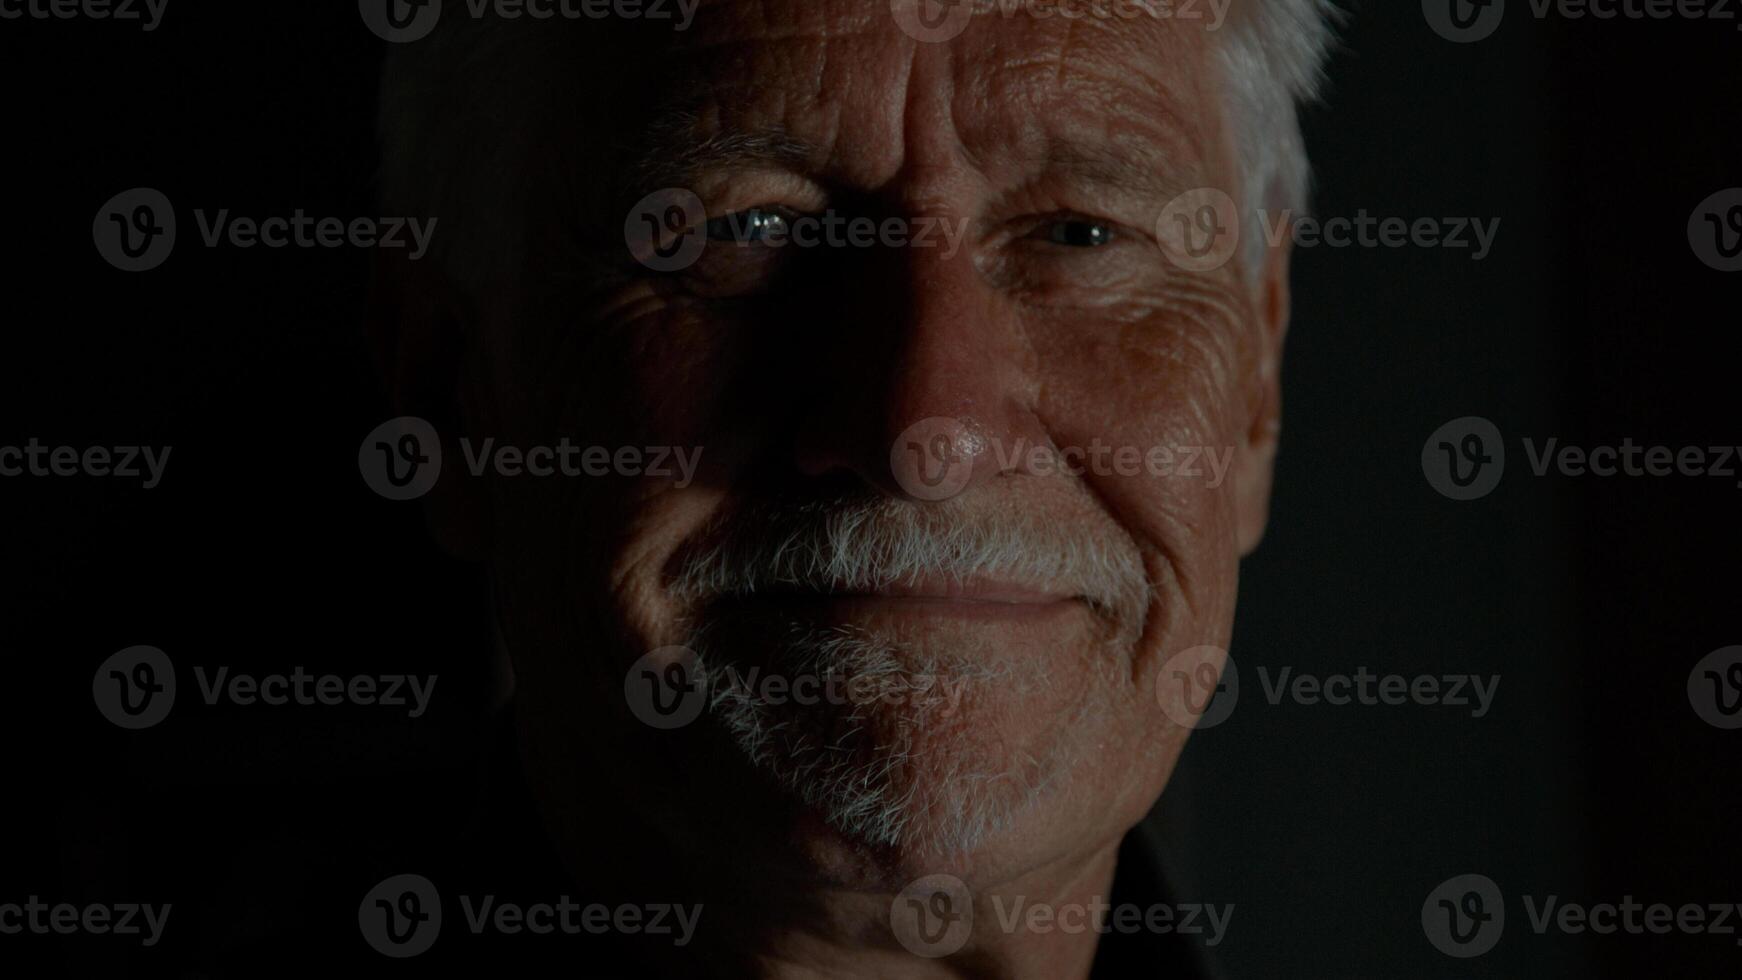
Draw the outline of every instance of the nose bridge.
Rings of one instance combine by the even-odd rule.
[[[813,476],[845,469],[888,495],[923,501],[945,500],[991,479],[1022,457],[1021,448],[1045,443],[1047,437],[1032,412],[1034,383],[1017,321],[978,272],[971,249],[948,250],[934,230],[935,246],[912,244],[888,249],[855,294],[845,294],[841,328],[854,334],[836,347],[838,363],[820,366],[819,405],[804,407],[795,450],[800,471]],[[936,212],[909,218],[915,227],[949,218]]]

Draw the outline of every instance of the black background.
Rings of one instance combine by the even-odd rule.
[[[1742,641],[1740,490],[1733,479],[1533,476],[1521,440],[1704,447],[1741,443],[1736,390],[1739,275],[1710,271],[1689,250],[1687,216],[1709,193],[1742,184],[1742,37],[1733,21],[1537,21],[1518,0],[1492,39],[1456,46],[1429,32],[1416,2],[1357,9],[1332,64],[1325,105],[1306,114],[1319,214],[1501,219],[1492,256],[1442,249],[1307,249],[1297,253],[1277,499],[1267,542],[1245,566],[1233,654],[1243,687],[1231,720],[1194,738],[1158,811],[1185,898],[1237,906],[1219,958],[1233,976],[1635,976],[1669,966],[1690,975],[1735,975],[1736,937],[1534,935],[1517,896],[1677,904],[1742,901],[1736,824],[1741,733],[1707,726],[1689,709],[1687,671],[1710,650]],[[4,478],[9,638],[0,722],[7,765],[0,899],[176,902],[169,939],[142,953],[115,939],[0,936],[3,963],[80,975],[266,975],[304,929],[342,933],[363,890],[397,867],[387,857],[447,846],[477,769],[485,682],[478,574],[437,554],[414,507],[377,498],[357,476],[358,441],[386,416],[361,329],[369,256],[356,250],[198,248],[192,208],[256,215],[374,215],[373,89],[381,48],[350,5],[172,3],[159,30],[77,21],[0,21],[8,197],[1,444],[174,446],[163,486],[94,479]],[[144,733],[120,732],[93,710],[90,673],[111,652],[144,642],[184,662],[257,670],[439,673],[444,697],[421,724],[350,707],[269,714],[197,706]],[[1500,674],[1495,710],[1478,720],[1455,708],[1266,704],[1256,672]],[[130,276],[108,267],[91,246],[91,216],[115,193],[138,185],[162,189],[182,214],[182,245],[162,269]],[[1506,935],[1486,957],[1453,961],[1427,944],[1418,919],[1423,898],[1443,879],[1485,873],[1509,896]],[[1507,439],[1508,475],[1488,498],[1454,503],[1422,479],[1420,447],[1440,424],[1465,414],[1490,418]],[[355,940],[335,952],[374,972],[390,965]]]

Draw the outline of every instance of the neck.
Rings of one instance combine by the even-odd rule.
[[[761,957],[761,975],[772,980],[847,980],[851,978],[912,978],[990,977],[1044,980],[1088,977],[1099,937],[1093,916],[1105,915],[1115,871],[1119,842],[1115,840],[971,893],[963,891],[941,898],[937,892],[886,894],[835,892],[820,896],[822,926],[772,936],[777,953]],[[962,917],[960,907],[972,902],[972,917]]]

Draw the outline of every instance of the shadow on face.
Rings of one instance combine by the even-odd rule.
[[[552,820],[579,866],[607,823],[665,843],[685,870],[743,865],[870,890],[942,870],[990,884],[1111,847],[1155,802],[1190,727],[1164,665],[1178,651],[1228,644],[1238,558],[1261,534],[1274,441],[1276,361],[1283,328],[1282,268],[1180,261],[1169,204],[1205,187],[1240,195],[1210,32],[1181,20],[975,15],[951,38],[924,41],[885,4],[796,1],[704,3],[686,32],[650,24],[502,24],[453,28],[431,51],[471,45],[465,68],[401,91],[397,105],[452,99],[491,128],[453,137],[454,168],[424,178],[467,188],[443,223],[463,229],[437,272],[400,270],[399,292],[418,296],[395,323],[401,402],[478,447],[547,447],[606,464],[544,479],[493,472],[431,494],[432,524],[452,548],[489,562],[516,675],[525,749]],[[671,702],[689,682],[706,695],[695,722],[665,730],[638,718],[634,686]]]

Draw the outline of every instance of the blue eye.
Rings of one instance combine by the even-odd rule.
[[[1114,239],[1114,230],[1109,224],[1089,220],[1067,219],[1049,222],[1040,229],[1041,236],[1050,243],[1069,247],[1090,248],[1106,245]]]
[[[706,229],[709,240],[745,244],[752,244],[766,241],[772,238],[785,239],[790,236],[789,216],[781,211],[762,208],[752,208],[712,219],[707,222]]]

